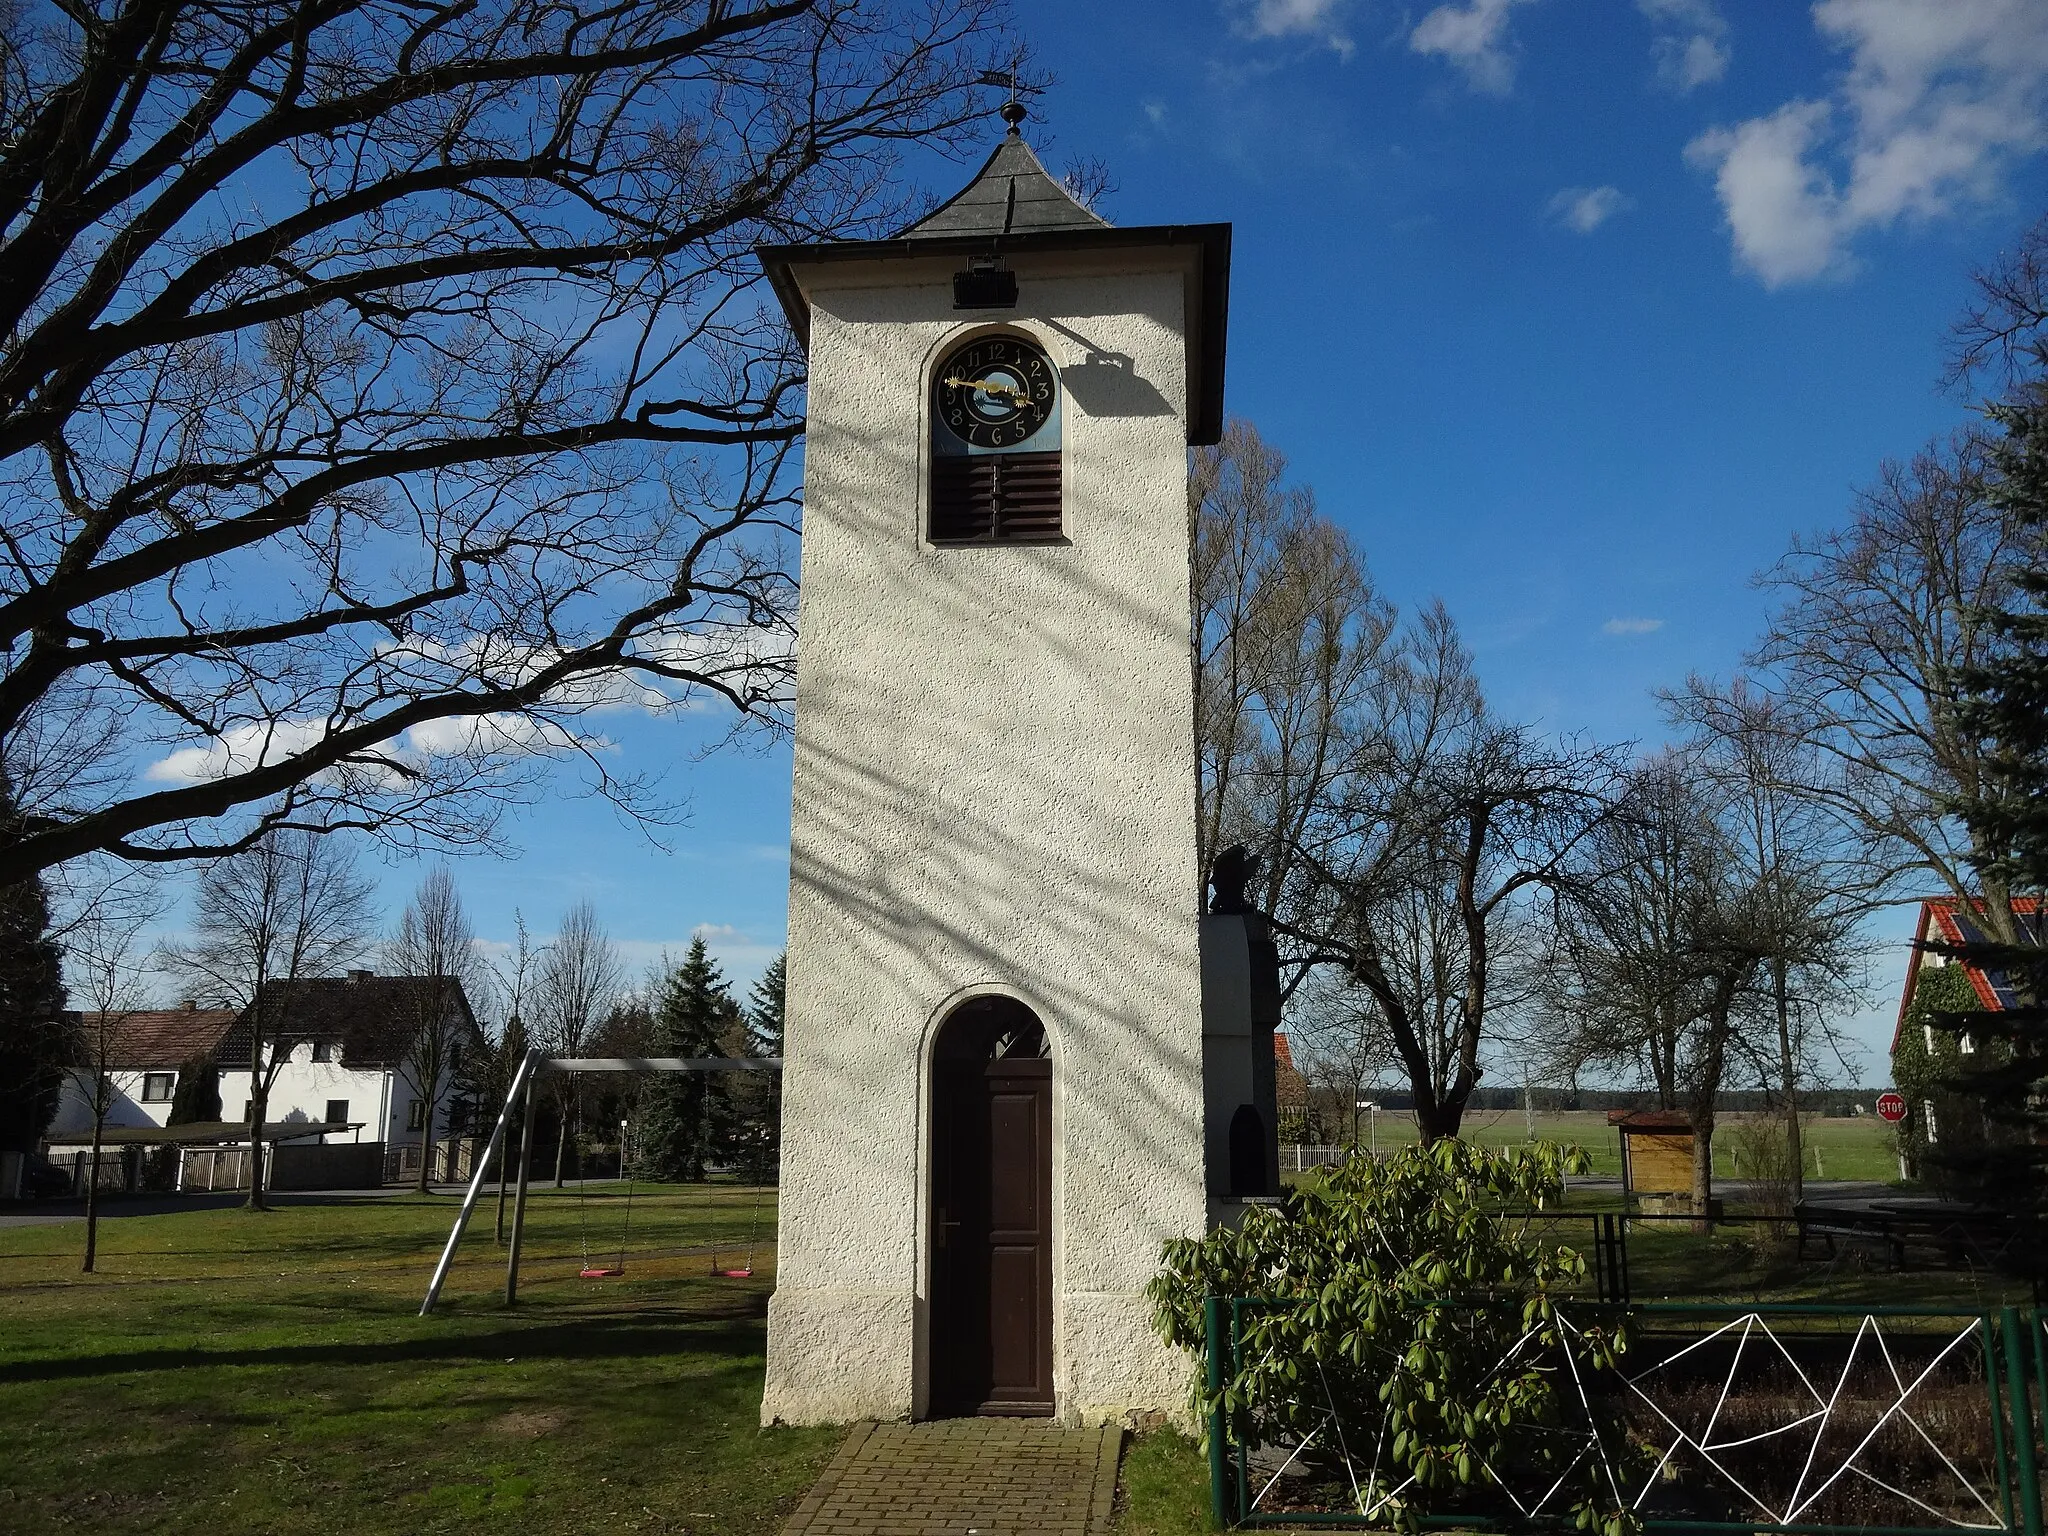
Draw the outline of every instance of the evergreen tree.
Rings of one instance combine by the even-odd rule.
[[[783,1054],[785,1022],[786,952],[776,957],[750,992],[748,1014],[750,1043],[753,1054],[763,1057],[779,1057]]]
[[[1983,940],[1961,946],[1960,959],[1985,972],[2004,975],[2014,1006],[1996,1011],[1964,1010],[1942,1015],[1938,1026],[1998,1046],[1957,1057],[1960,1067],[1944,1086],[1981,1104],[1990,1134],[1979,1144],[1930,1154],[1960,1193],[2008,1212],[2017,1221],[2017,1250],[2036,1276],[2048,1274],[2048,1024],[2048,958],[2039,901],[2048,889],[2048,374],[2037,374],[1988,413],[2004,434],[1991,448],[1987,497],[2011,519],[2017,552],[2010,598],[1985,619],[2003,642],[1994,658],[1961,674],[1962,724],[1989,744],[1990,781],[1955,807],[1987,853],[1977,867],[1989,902],[2009,898],[2012,921],[1987,911]]]
[[[57,1111],[69,1054],[60,948],[50,936],[47,894],[40,876],[33,875],[12,885],[0,886],[0,1151],[33,1152]],[[8,781],[0,774],[0,844],[18,836],[21,823]]]
[[[747,1073],[736,1088],[742,1098],[737,1150],[743,1177],[752,1184],[772,1181],[779,1164],[780,1121],[782,1100],[780,1072]],[[755,1057],[780,1058],[784,1052],[786,953],[777,956],[750,991],[746,1019],[747,1053]]]
[[[218,1068],[210,1056],[200,1055],[187,1060],[179,1067],[167,1124],[178,1125],[219,1122],[223,1111]]]
[[[701,1182],[706,1176],[706,1161],[728,1147],[732,1130],[731,1093],[722,1073],[663,1074],[651,1088],[639,1139],[641,1164],[653,1178]],[[738,1010],[702,939],[696,938],[681,965],[672,966],[662,978],[654,1006],[654,1027],[663,1054],[687,1058],[726,1056],[725,1037]]]

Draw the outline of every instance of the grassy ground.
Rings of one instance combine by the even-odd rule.
[[[1116,1529],[1118,1536],[1193,1536],[1216,1529],[1211,1521],[1208,1464],[1199,1443],[1176,1430],[1160,1430],[1129,1441],[1123,1459]]]
[[[1803,1130],[1805,1174],[1814,1179],[1892,1182],[1898,1178],[1897,1152],[1891,1128],[1872,1117],[1807,1120]],[[1604,1112],[1539,1113],[1527,1118],[1520,1110],[1475,1112],[1467,1115],[1463,1128],[1465,1138],[1490,1146],[1519,1145],[1530,1138],[1532,1128],[1535,1139],[1570,1142],[1587,1150],[1595,1173],[1618,1177],[1621,1171],[1618,1133],[1607,1124]],[[1410,1112],[1385,1111],[1378,1113],[1376,1129],[1360,1124],[1361,1141],[1372,1135],[1383,1148],[1415,1140],[1414,1119]],[[1716,1168],[1718,1177],[1736,1178],[1733,1136],[1716,1137]],[[1284,1167],[1290,1150],[1282,1148]]]
[[[750,1192],[663,1192],[635,1200],[629,1270],[622,1280],[580,1281],[582,1225],[574,1196],[535,1193],[520,1307],[509,1313],[496,1304],[503,1266],[484,1210],[433,1318],[414,1316],[455,1202],[442,1196],[296,1205],[267,1214],[200,1210],[103,1222],[98,1275],[76,1273],[82,1228],[75,1224],[0,1230],[0,1419],[10,1430],[0,1465],[0,1529],[16,1536],[89,1528],[97,1532],[406,1532],[773,1532],[838,1443],[836,1431],[757,1430],[765,1300],[773,1280],[772,1250],[761,1251],[755,1280],[712,1280],[708,1244],[722,1240],[730,1267],[755,1207]],[[625,1205],[615,1194],[589,1203],[589,1239],[616,1258]]]

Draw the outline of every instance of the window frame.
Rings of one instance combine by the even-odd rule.
[[[174,1101],[178,1073],[174,1071],[144,1071],[140,1094],[140,1103],[169,1103]],[[152,1086],[160,1082],[164,1085],[162,1093],[152,1093]]]

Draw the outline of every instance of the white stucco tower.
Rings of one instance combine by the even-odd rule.
[[[1155,1339],[1144,1294],[1165,1238],[1205,1227],[1202,971],[1191,692],[1187,449],[1220,433],[1229,226],[1112,227],[1070,200],[1011,125],[1009,136],[959,196],[895,240],[763,249],[760,256],[810,358],[794,784],[779,1269],[770,1315],[764,1423],[1005,1411],[1088,1419],[1183,1405],[1187,1365]]]

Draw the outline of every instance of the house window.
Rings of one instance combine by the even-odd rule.
[[[173,1099],[176,1076],[175,1072],[151,1072],[144,1075],[141,1098],[144,1103],[167,1102]]]
[[[416,1099],[410,1102],[407,1113],[406,1130],[416,1132],[423,1130],[425,1123],[425,1104],[423,1100]]]
[[[1931,1054],[1935,1049],[1935,1040],[1934,1031],[1931,1025],[1923,1024],[1923,1040],[1926,1051]]]
[[[1960,1035],[1959,1050],[1961,1054],[1975,1054],[1977,1047],[1973,1035],[1966,1031]]]
[[[340,1048],[337,1042],[316,1042],[313,1047],[312,1060],[317,1063],[337,1063],[340,1059]]]
[[[935,544],[1047,541],[1062,537],[1062,407],[1058,370],[1037,343],[1013,333],[975,336],[946,353],[933,378],[928,538]]]
[[[1934,1145],[1938,1140],[1938,1136],[1934,1103],[1930,1100],[1924,1100],[1921,1106],[1925,1129],[1925,1140],[1928,1145]]]
[[[327,1100],[324,1118],[326,1124],[345,1124],[348,1120],[349,1100]]]

